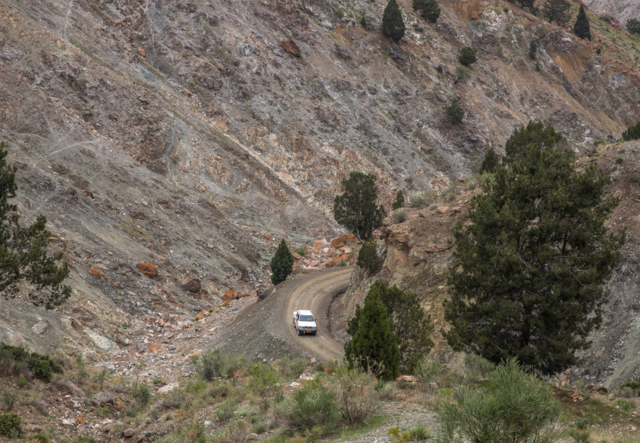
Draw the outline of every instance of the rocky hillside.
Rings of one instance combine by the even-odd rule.
[[[616,30],[598,21],[593,45],[503,2],[442,0],[443,13],[437,25],[426,24],[412,12],[409,0],[402,2],[408,33],[399,44],[392,44],[378,32],[385,1],[297,1],[60,0],[6,0],[0,6],[0,133],[18,170],[20,213],[28,222],[41,213],[47,215],[55,249],[64,251],[72,270],[73,298],[60,310],[49,314],[20,301],[1,304],[0,339],[16,344],[25,343],[44,353],[59,345],[68,350],[94,349],[98,360],[104,352],[115,353],[131,342],[128,326],[142,316],[169,314],[187,320],[203,309],[217,306],[229,288],[250,296],[266,282],[268,260],[282,236],[297,247],[340,232],[332,220],[331,203],[341,181],[353,168],[377,174],[382,203],[389,204],[398,188],[411,195],[424,190],[446,191],[457,178],[470,175],[473,166],[489,146],[500,147],[515,128],[533,118],[552,124],[582,150],[597,140],[619,136],[624,127],[640,118],[638,76],[633,45],[620,45]],[[457,56],[463,45],[477,46],[480,55],[467,80],[459,78]],[[445,105],[457,96],[468,110],[462,126],[452,126],[442,117]],[[532,38],[540,47],[537,63],[526,56]],[[367,30],[358,24],[364,14]]]
[[[630,19],[640,19],[640,4],[634,0],[585,0],[582,2],[595,12],[601,14],[609,14],[615,16],[623,25]]]

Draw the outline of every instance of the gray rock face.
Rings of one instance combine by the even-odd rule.
[[[112,405],[115,404],[115,400],[116,398],[114,394],[110,391],[104,391],[94,395],[92,399],[92,403],[94,406],[101,407],[108,405]]]
[[[622,24],[626,24],[627,20],[633,18],[640,19],[640,3],[636,0],[584,0],[583,2],[592,10],[598,13],[603,14],[607,13],[617,18]]]
[[[40,335],[44,334],[48,329],[49,328],[49,324],[46,320],[42,320],[34,325],[32,328],[33,332]]]

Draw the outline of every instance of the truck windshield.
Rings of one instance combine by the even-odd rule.
[[[314,320],[313,316],[311,315],[300,315],[299,320],[299,321],[304,322],[313,322]]]

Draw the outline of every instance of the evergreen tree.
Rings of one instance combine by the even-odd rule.
[[[431,317],[426,314],[420,303],[416,294],[400,290],[397,286],[387,287],[382,280],[377,280],[369,289],[368,296],[372,294],[378,296],[385,306],[392,325],[392,330],[397,338],[401,356],[400,369],[406,373],[411,373],[420,359],[428,354],[433,346],[430,336],[433,331],[433,325],[431,321]]]
[[[0,146],[0,293],[7,299],[14,298],[20,291],[21,283],[26,283],[30,285],[28,300],[36,306],[43,306],[47,309],[52,309],[61,304],[71,296],[71,288],[63,284],[70,272],[65,261],[60,267],[55,263],[63,259],[63,253],[48,255],[49,234],[46,230],[47,218],[43,215],[39,215],[34,223],[25,227],[21,226],[16,205],[10,203],[8,199],[15,198],[18,187],[15,182],[16,168],[8,164],[6,160],[8,154],[4,142]]]
[[[385,380],[391,380],[398,376],[401,357],[396,335],[392,331],[392,325],[384,304],[377,293],[369,293],[365,299],[363,308],[357,307],[355,316],[349,323],[348,332],[353,338],[345,344],[345,356],[351,368],[355,365],[360,365],[365,369],[374,368],[378,365],[383,366],[379,377]]]
[[[403,194],[402,190],[399,190],[396,196],[396,200],[393,205],[392,208],[394,210],[398,209],[404,206],[405,202],[404,194]]]
[[[473,197],[469,214],[471,223],[466,226],[458,224],[454,231],[456,248],[453,254],[461,266],[450,270],[448,285],[451,298],[445,302],[445,318],[453,327],[443,334],[454,349],[478,354],[497,364],[514,356],[524,365],[548,376],[562,371],[578,362],[575,353],[588,347],[587,335],[602,322],[602,307],[607,295],[602,289],[620,260],[620,249],[626,240],[624,231],[613,235],[604,224],[619,202],[617,198],[604,196],[609,177],[592,165],[578,172],[572,155],[553,128],[533,123],[526,128],[516,131],[508,142],[506,155],[496,172],[494,180],[484,183],[484,195]]]
[[[640,34],[640,22],[636,19],[631,19],[627,21],[626,26],[627,30],[632,34]]]
[[[568,22],[570,18],[570,5],[564,0],[547,0],[543,7],[543,13],[549,22],[556,22],[559,24],[564,24]]]
[[[481,174],[486,172],[491,174],[495,173],[500,161],[499,155],[498,155],[491,146],[487,152],[481,166]]]
[[[371,239],[364,243],[361,248],[358,254],[357,262],[357,266],[367,271],[371,275],[373,275],[380,271],[383,264],[382,258],[378,256],[377,251],[377,245],[375,241]]]
[[[529,57],[531,60],[535,60],[537,59],[537,55],[538,49],[537,45],[534,39],[532,39],[529,46]]]
[[[445,112],[448,119],[452,124],[460,124],[465,116],[465,111],[461,103],[458,99],[453,99],[447,107],[446,106]]]
[[[286,242],[283,238],[277,250],[270,263],[272,273],[271,280],[274,285],[277,285],[285,280],[293,271],[294,258],[290,251]]]
[[[580,8],[574,28],[574,34],[582,39],[586,39],[591,40],[590,24],[583,4],[581,4]]]
[[[628,128],[622,135],[622,140],[627,141],[640,140],[640,122],[639,122],[635,125],[633,125]]]
[[[520,0],[520,3],[523,8],[527,8],[530,10],[535,12],[536,9],[534,5],[535,1],[536,0]]]
[[[426,20],[432,23],[436,23],[441,13],[441,9],[440,8],[437,0],[413,0],[413,9],[418,13]]]
[[[337,222],[348,229],[361,240],[367,240],[372,234],[374,230],[382,226],[382,221],[385,216],[385,211],[382,205],[376,205],[377,197],[377,187],[375,183],[376,179],[373,174],[367,174],[356,171],[351,171],[349,179],[342,180],[342,189],[344,193],[335,197],[334,202],[334,217]]]
[[[394,42],[398,42],[405,35],[405,25],[403,20],[401,11],[396,0],[389,0],[383,14],[382,25],[382,32],[391,38]]]
[[[468,67],[477,61],[476,51],[473,47],[466,46],[462,48],[459,57],[459,62],[463,65]]]

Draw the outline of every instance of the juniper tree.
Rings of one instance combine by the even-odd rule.
[[[437,0],[413,0],[413,9],[417,12],[426,20],[432,23],[436,23],[441,13],[441,10]]]
[[[400,208],[404,206],[405,200],[402,190],[398,190],[396,197],[396,201],[393,204],[392,209],[395,210]]]
[[[564,0],[547,0],[543,7],[543,13],[546,19],[550,22],[556,22],[559,24],[564,24],[568,22],[570,18],[570,5]]]
[[[581,4],[580,8],[574,28],[574,34],[582,39],[586,39],[591,40],[590,24],[583,4]]]
[[[403,20],[401,11],[396,0],[389,0],[383,14],[382,25],[382,33],[390,37],[395,42],[399,41],[404,36],[405,30],[405,25]]]
[[[587,336],[602,322],[602,307],[608,297],[603,287],[619,262],[625,232],[611,233],[604,224],[619,202],[617,198],[604,196],[609,177],[593,165],[576,171],[575,161],[564,140],[553,128],[532,123],[515,133],[507,143],[506,156],[498,167],[494,179],[483,184],[485,194],[473,198],[469,211],[470,225],[458,224],[454,230],[455,244],[454,256],[460,265],[450,270],[448,281],[450,299],[445,302],[445,318],[453,327],[443,335],[454,349],[478,354],[497,364],[514,356],[524,365],[542,374],[556,374],[577,363],[576,352],[588,348]]]
[[[639,122],[635,125],[630,126],[627,130],[623,132],[622,137],[623,141],[628,141],[639,140],[640,138],[640,122]]]
[[[481,166],[481,174],[486,172],[491,174],[495,173],[500,161],[500,157],[491,146],[487,152]]]
[[[63,252],[51,254],[47,251],[50,235],[46,229],[47,219],[43,214],[39,215],[34,223],[28,226],[21,226],[17,206],[8,201],[15,197],[18,188],[15,180],[16,168],[7,163],[7,151],[3,142],[0,146],[0,293],[7,299],[14,298],[20,291],[22,284],[27,284],[27,298],[36,306],[43,306],[47,309],[52,309],[61,304],[71,296],[71,288],[63,283],[70,273],[67,263],[56,264],[63,259]]]
[[[337,222],[348,229],[361,240],[367,240],[372,234],[374,230],[382,226],[382,221],[385,216],[385,211],[382,205],[377,206],[377,187],[375,183],[376,179],[373,174],[367,174],[356,171],[352,171],[349,178],[342,181],[342,186],[343,194],[335,197],[334,202],[334,217]]]
[[[634,34],[640,34],[640,21],[636,19],[631,19],[627,21],[626,26],[627,29],[629,33]]]
[[[533,38],[530,42],[529,49],[529,54],[528,52],[529,57],[531,60],[535,60],[537,59],[537,55],[538,49],[537,45],[534,39]]]
[[[345,344],[345,356],[351,368],[357,365],[361,366],[366,370],[381,367],[383,371],[378,375],[385,380],[391,380],[398,376],[401,357],[396,336],[392,330],[392,324],[384,304],[377,293],[370,293],[366,296],[363,308],[357,307],[355,316],[349,323],[348,332],[353,338]]]
[[[371,275],[373,275],[380,271],[383,264],[382,258],[378,255],[377,250],[377,243],[371,239],[364,243],[360,249],[356,263],[358,267],[365,270]]]
[[[461,123],[466,113],[461,103],[458,99],[453,99],[445,109],[445,113],[450,123],[455,125]]]
[[[276,285],[286,280],[286,279],[293,271],[294,258],[290,251],[286,242],[283,238],[276,252],[270,263],[272,273],[271,280],[274,285]]]
[[[459,57],[459,62],[463,65],[468,67],[477,61],[476,51],[473,47],[465,46],[461,50]]]

